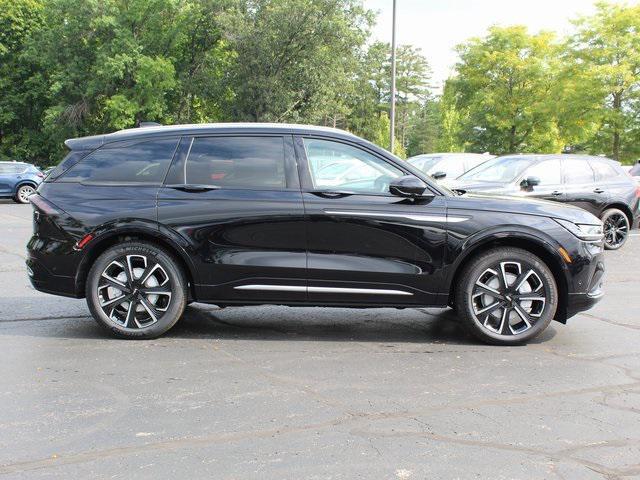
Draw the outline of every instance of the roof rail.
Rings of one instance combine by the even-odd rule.
[[[163,126],[160,123],[151,121],[138,121],[136,127],[137,127],[141,128],[146,127]]]

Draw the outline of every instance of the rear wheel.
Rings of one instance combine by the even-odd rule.
[[[626,243],[630,228],[629,220],[624,212],[618,209],[611,208],[604,211],[601,219],[603,223],[604,238],[605,248],[609,250],[616,250],[620,248]]]
[[[538,257],[524,250],[516,248],[499,248],[482,254],[467,265],[461,275],[455,298],[456,312],[470,332],[479,339],[487,343],[502,345],[509,345],[523,343],[537,336],[549,325],[555,314],[558,302],[558,292],[556,282],[548,266]]]
[[[88,275],[86,287],[86,299],[92,314],[97,322],[120,338],[137,338],[142,339],[158,337],[170,329],[183,314],[187,299],[186,281],[180,267],[170,254],[155,245],[142,242],[125,242],[107,250],[96,260]]]
[[[29,197],[36,192],[34,187],[30,185],[22,185],[17,191],[14,200],[15,202],[25,204],[29,203]]]

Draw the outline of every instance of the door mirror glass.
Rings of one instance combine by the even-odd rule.
[[[535,186],[540,185],[541,181],[539,177],[533,176],[529,176],[522,180],[521,185],[523,187],[531,187]]]
[[[389,185],[389,192],[394,195],[405,197],[419,197],[424,196],[427,186],[423,181],[412,175],[406,175],[391,181]]]
[[[437,171],[431,175],[433,179],[439,180],[445,178],[447,175],[447,173],[442,171]]]

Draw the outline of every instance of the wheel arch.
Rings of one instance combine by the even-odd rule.
[[[178,262],[186,277],[188,285],[189,300],[193,300],[195,291],[195,269],[188,255],[182,246],[175,240],[157,230],[137,227],[139,228],[125,229],[100,235],[94,240],[87,244],[86,251],[78,267],[75,282],[76,295],[84,298],[85,286],[89,270],[97,258],[109,248],[125,241],[141,241],[153,244],[165,250]]]
[[[612,202],[604,208],[600,217],[602,217],[607,210],[614,208],[620,210],[624,213],[628,220],[631,227],[633,225],[634,221],[633,213],[629,206],[624,203],[620,202]]]
[[[539,257],[551,270],[558,288],[558,307],[554,319],[566,324],[567,316],[568,284],[566,267],[559,253],[547,242],[533,235],[520,232],[518,235],[500,236],[490,235],[476,241],[471,245],[467,246],[460,255],[450,278],[449,287],[449,304],[451,305],[455,297],[455,290],[460,280],[460,276],[465,267],[477,256],[491,249],[503,247],[515,247],[528,251]]]
[[[19,189],[23,186],[27,185],[31,186],[35,189],[37,189],[39,185],[38,183],[32,180],[28,179],[24,179],[15,184],[13,195],[17,195]]]

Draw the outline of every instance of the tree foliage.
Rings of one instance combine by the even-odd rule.
[[[142,120],[166,123],[191,123],[229,121],[265,121],[311,123],[343,128],[389,148],[390,45],[371,41],[370,30],[375,18],[362,0],[41,0],[0,0],[0,156],[52,164],[64,154],[63,139],[133,127]],[[532,33],[522,26],[492,27],[484,37],[471,39],[458,47],[459,63],[440,95],[434,95],[428,58],[417,48],[402,44],[397,51],[397,72],[395,152],[402,157],[431,151],[528,152],[585,151],[627,160],[640,156],[640,7],[599,3],[595,15],[576,20],[576,32],[564,40],[550,32]]]

